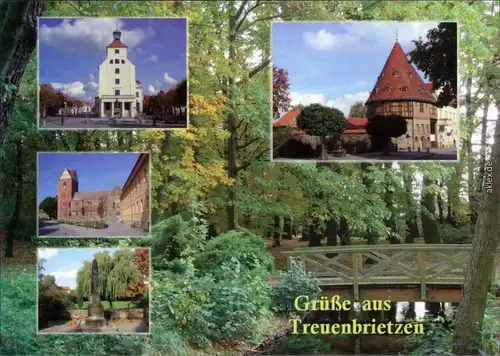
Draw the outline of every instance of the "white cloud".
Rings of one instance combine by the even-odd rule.
[[[154,85],[149,84],[151,85],[148,85],[147,89],[149,93],[154,94],[156,93],[156,91],[154,87],[152,86]]]
[[[163,78],[166,83],[172,86],[177,84],[178,82],[177,80],[169,76],[168,73],[165,72],[163,75]]]
[[[336,108],[342,111],[348,117],[350,107],[356,102],[359,101],[365,102],[369,96],[369,92],[361,92],[353,94],[347,94],[328,101],[325,100],[325,95],[321,93],[301,93],[294,92],[290,93],[291,105],[293,106],[298,104],[307,105],[316,103],[327,106]]]
[[[89,76],[88,80],[91,81],[95,81],[95,76],[93,74],[89,74]]]
[[[147,57],[145,61],[150,62],[156,62],[158,61],[158,57],[155,55],[150,55],[152,56]]]
[[[322,51],[327,51],[337,47],[348,45],[355,45],[359,43],[359,38],[346,33],[337,34],[333,34],[323,29],[315,33],[311,32],[305,32],[303,36],[306,43],[309,47]]]
[[[316,103],[320,104],[324,104],[324,94],[312,93],[303,93],[291,92],[289,96],[291,100],[291,105],[293,106],[298,105],[300,104],[305,106],[308,105]]]
[[[85,96],[85,86],[82,82],[78,81],[74,81],[76,82],[68,83],[51,83],[51,86],[55,89],[62,92],[62,93],[75,98],[77,97],[81,97]]]
[[[58,252],[58,250],[56,249],[47,248],[45,249],[39,249],[38,252],[38,257],[41,259],[49,259],[49,258],[57,256]]]
[[[67,52],[76,51],[104,52],[105,48],[113,41],[112,33],[116,28],[117,23],[122,32],[121,41],[130,48],[136,47],[146,39],[154,34],[151,28],[146,30],[141,28],[129,29],[123,29],[124,24],[122,20],[91,18],[85,18],[75,20],[65,19],[58,26],[52,27],[42,24],[39,29],[39,38],[41,42]]]
[[[49,274],[54,276],[56,280],[56,284],[59,286],[68,286],[72,288],[76,288],[76,278],[78,270],[79,269],[74,269],[68,271],[58,270],[54,272],[49,272],[51,273]]]
[[[330,107],[334,107],[344,112],[345,116],[348,117],[350,108],[354,103],[360,101],[365,103],[369,96],[370,92],[360,92],[353,94],[347,94],[328,101],[326,105]]]
[[[359,37],[372,42],[377,46],[387,45],[387,43],[393,44],[396,39],[396,31],[397,33],[398,41],[402,46],[409,44],[414,40],[418,40],[419,37],[426,37],[427,31],[438,26],[438,23],[432,22],[414,22],[408,23],[386,22],[368,22],[366,23],[346,26],[345,29],[351,36]]]

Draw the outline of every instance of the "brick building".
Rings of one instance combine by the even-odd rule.
[[[108,224],[121,221],[132,224],[132,222],[137,221],[136,227],[140,227],[145,229],[149,227],[149,192],[148,175],[149,163],[148,154],[141,154],[138,159],[127,180],[123,188],[116,184],[111,190],[101,191],[80,192],[78,178],[76,170],[69,170],[65,168],[59,177],[57,194],[58,206],[58,220],[79,223],[97,221],[103,221]],[[147,212],[144,219],[132,220],[130,214],[130,203],[136,209]],[[132,184],[137,184],[140,177],[141,187],[141,192],[145,191],[145,194],[140,194],[134,190],[132,196],[130,193],[130,188]],[[137,200],[143,203],[141,210],[137,206]],[[137,219],[137,213],[131,216]],[[138,172],[139,168],[143,168],[142,172]]]
[[[122,193],[120,199],[120,209],[123,221],[141,229],[149,230],[149,186],[148,182],[149,162],[149,158],[147,154],[141,154],[130,174],[122,189]]]
[[[396,42],[393,47],[366,103],[368,119],[378,116],[388,116],[395,115],[405,117],[407,122],[407,133],[392,140],[398,147],[405,150],[409,147],[413,150],[438,147],[436,99],[433,92],[432,84],[424,82],[416,70],[409,62],[400,44]]]

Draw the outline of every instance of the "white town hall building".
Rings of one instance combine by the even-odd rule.
[[[127,55],[128,47],[121,42],[121,32],[117,28],[113,33],[113,42],[107,46],[107,57],[102,64],[98,67],[99,71],[98,95],[95,99],[95,109],[99,117],[134,117],[143,111],[143,88],[140,82],[136,80],[135,65],[130,62]]]

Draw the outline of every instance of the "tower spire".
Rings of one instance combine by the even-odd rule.
[[[396,42],[398,42],[398,30],[396,27]]]

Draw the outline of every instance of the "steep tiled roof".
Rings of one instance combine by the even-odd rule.
[[[293,120],[294,123],[296,118],[300,113],[300,109],[296,109],[286,113],[278,120],[273,123],[273,126],[286,126],[290,125]],[[296,128],[296,123],[295,126]]]
[[[428,84],[424,83],[415,68],[409,62],[400,44],[396,42],[390,54],[366,103],[367,104],[379,101],[408,100],[421,101],[431,103],[436,103],[436,99],[429,88]]]
[[[77,179],[76,170],[68,170],[69,173],[73,179]]]
[[[126,48],[128,47],[119,40],[114,40],[112,43],[107,46],[107,48]]]

